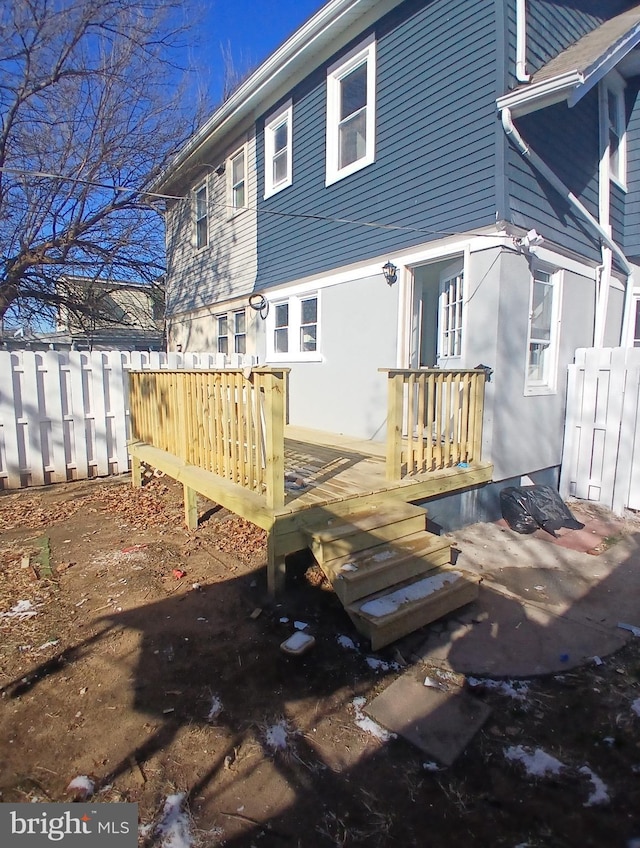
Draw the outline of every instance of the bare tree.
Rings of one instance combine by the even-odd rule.
[[[176,23],[184,20],[181,0],[13,0],[0,6],[0,322],[8,313],[25,321],[35,316],[52,318],[62,308],[81,317],[91,310],[89,298],[77,298],[72,287],[60,285],[61,276],[68,273],[102,281],[155,281],[162,272],[164,251],[159,201],[144,192],[195,127],[197,116],[193,102],[187,103],[179,82],[181,75],[171,56],[184,34]]]

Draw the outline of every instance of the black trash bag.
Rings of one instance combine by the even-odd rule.
[[[501,511],[510,528],[516,532],[524,534],[531,534],[540,527],[554,536],[559,528],[578,529],[584,528],[584,524],[576,520],[560,497],[557,491],[549,486],[536,485],[523,487],[507,487],[500,492]]]

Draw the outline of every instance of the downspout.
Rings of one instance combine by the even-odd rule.
[[[526,28],[526,0],[516,0],[516,77],[519,82],[529,82],[530,76],[527,71],[526,64],[527,33]]]

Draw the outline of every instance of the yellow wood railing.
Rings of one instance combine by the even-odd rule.
[[[387,480],[398,480],[405,476],[457,466],[461,463],[470,463],[481,459],[482,426],[486,373],[485,369],[459,370],[419,369],[380,369],[388,373],[387,464]]]
[[[130,409],[132,438],[179,457],[190,465],[206,470],[265,497],[267,506],[277,508],[284,504],[284,459],[285,385],[287,369],[253,368],[248,369],[148,371],[130,372]]]

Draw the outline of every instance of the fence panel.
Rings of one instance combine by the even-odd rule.
[[[576,351],[574,364],[569,366],[565,438],[560,483],[560,494],[597,502],[620,514],[625,508],[640,509],[640,441],[637,437],[637,423],[640,410],[639,386],[640,382],[640,349],[626,348],[609,348],[605,349],[580,349]]]
[[[126,472],[129,467],[127,444],[130,432],[129,425],[128,376],[130,370],[209,368],[214,361],[217,367],[248,367],[255,364],[255,357],[234,355],[225,359],[217,354],[172,354],[138,351],[0,351],[0,488],[10,489]]]

